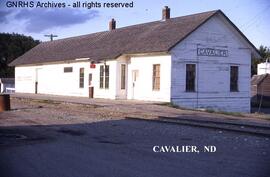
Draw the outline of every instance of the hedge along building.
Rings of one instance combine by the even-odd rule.
[[[81,36],[57,40],[40,44],[15,60],[10,65],[15,67],[16,92],[36,93],[88,97],[118,99],[131,99],[170,102],[184,107],[195,108],[205,108],[229,111],[250,112],[250,77],[251,55],[259,57],[259,53],[251,43],[227,17],[220,10],[207,12],[174,18],[170,18],[170,9],[166,6],[162,12],[162,20],[153,22],[130,26],[116,29],[116,23],[113,19],[109,25],[110,30]]]

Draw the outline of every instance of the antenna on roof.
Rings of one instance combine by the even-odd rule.
[[[49,35],[43,35],[46,37],[50,37],[50,39],[52,42],[54,37],[59,37],[56,35],[51,34]]]

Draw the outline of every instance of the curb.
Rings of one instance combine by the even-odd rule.
[[[206,120],[208,119],[203,120],[187,118],[177,117],[174,118],[170,117],[159,117],[163,120],[174,121],[184,121],[195,122],[211,124],[220,124],[236,126],[241,126],[253,128],[258,128],[263,129],[270,130],[270,124],[268,125],[258,123],[254,122],[244,122],[238,123],[240,122],[234,122],[227,120],[226,121],[222,120]]]
[[[219,129],[224,130],[231,131],[248,134],[259,136],[268,137],[270,137],[270,129],[269,127],[251,126],[249,127],[244,124],[239,124],[235,125],[224,123],[211,121],[210,125],[208,120],[204,122],[201,120],[197,121],[193,119],[193,120],[190,121],[185,119],[183,120],[179,119],[171,120],[173,118],[168,119],[164,118],[154,119],[149,119],[130,117],[126,117],[126,119],[131,120],[148,121],[160,123],[165,123],[182,125],[186,126],[190,126],[206,128],[213,129]]]

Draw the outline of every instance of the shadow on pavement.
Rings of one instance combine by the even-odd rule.
[[[10,177],[61,177],[109,176],[122,177],[162,177],[183,176],[188,177],[199,176],[208,177],[217,176],[221,177],[226,176],[265,177],[269,174],[270,146],[269,142],[260,137],[247,136],[229,132],[220,133],[219,131],[191,127],[167,124],[160,124],[153,122],[147,122],[132,120],[112,120],[91,123],[77,124],[49,125],[25,126],[0,127],[0,168],[1,176]],[[154,153],[152,147],[156,145],[162,146],[183,145],[195,145],[200,148],[205,145],[213,145],[217,146],[218,151],[214,153]],[[261,151],[267,153],[262,155]]]

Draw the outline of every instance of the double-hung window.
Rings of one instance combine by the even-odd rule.
[[[186,92],[195,92],[195,87],[196,71],[196,65],[194,64],[186,64]]]
[[[160,90],[160,64],[154,64],[153,67],[152,83],[152,89],[154,90],[158,90],[156,91]]]
[[[109,87],[109,65],[101,65],[100,68],[100,80],[99,78],[100,82],[100,87],[101,89],[105,88],[108,89]]]
[[[238,90],[238,83],[239,67],[237,66],[231,66],[230,69],[230,91],[233,92],[237,92]]]
[[[79,86],[80,88],[84,88],[84,68],[80,68],[79,73]]]

